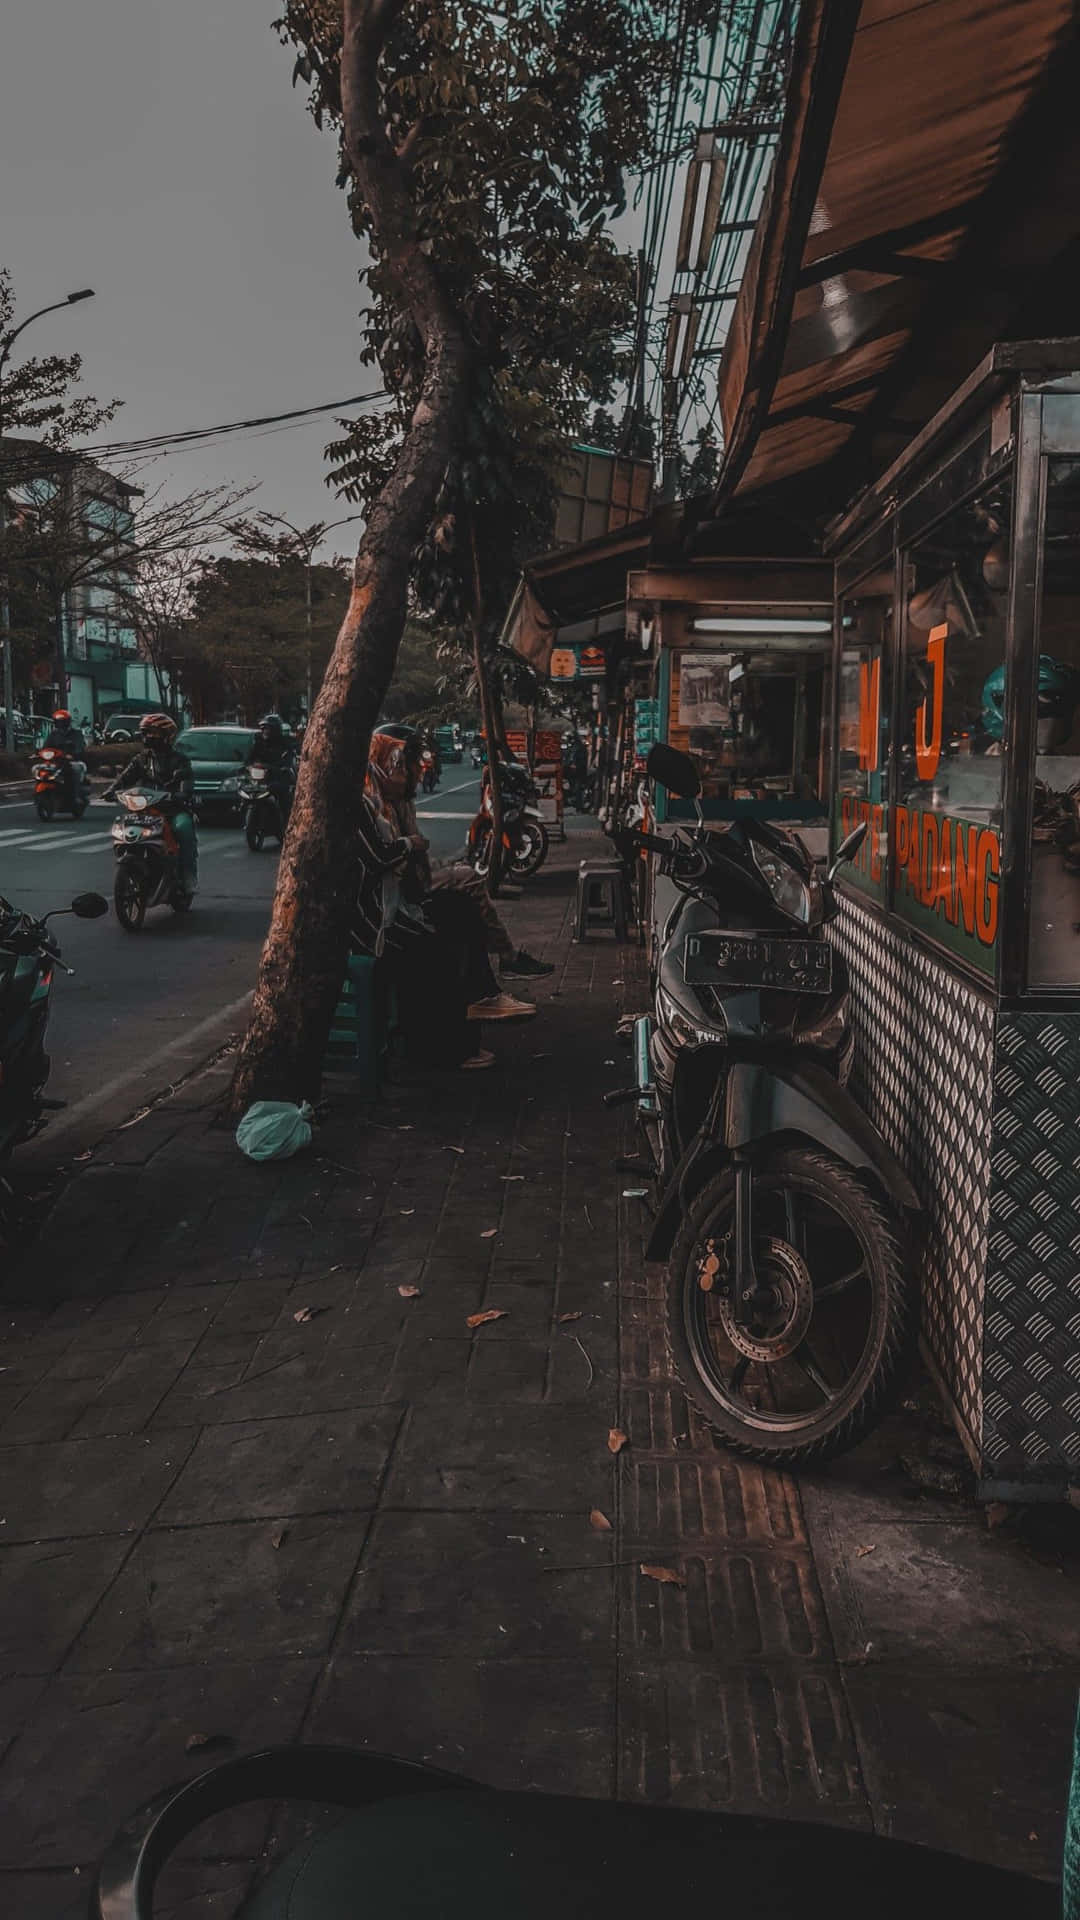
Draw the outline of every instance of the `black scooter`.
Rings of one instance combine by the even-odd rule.
[[[55,910],[40,922],[0,897],[0,1163],[21,1143],[31,1138],[45,1123],[45,1112],[64,1103],[47,1101],[43,1095],[51,1066],[45,1043],[54,969],[62,964],[59,944],[46,923],[63,911],[88,920],[108,913],[108,902],[98,893],[76,896],[69,909]]]
[[[796,836],[752,817],[706,833],[699,805],[697,831],[663,838],[630,828],[620,838],[625,853],[646,848],[677,892],[660,944],[654,980],[655,1014],[636,1023],[637,1086],[607,1100],[636,1100],[659,1196],[647,1257],[668,1262],[668,1324],[675,1361],[694,1405],[730,1447],[756,1458],[783,1465],[823,1460],[857,1443],[877,1416],[913,1333],[915,1294],[911,1243],[920,1205],[905,1173],[845,1086],[853,1055],[848,980],[842,956],[824,934],[836,910],[831,881],[866,836],[863,824],[843,843],[825,881]],[[697,802],[701,784],[692,758],[660,744],[649,753],[648,774],[679,796]]]

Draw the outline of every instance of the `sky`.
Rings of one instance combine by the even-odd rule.
[[[130,438],[336,401],[377,386],[377,372],[359,364],[360,248],[350,230],[343,195],[335,186],[336,143],[332,133],[318,133],[306,110],[304,88],[291,89],[293,57],[272,31],[276,0],[50,0],[50,4],[6,9],[0,43],[0,261],[13,274],[20,317],[84,285],[96,289],[96,299],[44,318],[24,336],[28,352],[81,352],[87,390],[125,403],[102,438]],[[334,430],[332,414],[310,424],[169,456],[146,472],[145,483],[182,493],[202,484],[261,482],[250,508],[282,513],[299,526],[351,512],[323,485],[323,446]],[[332,533],[324,551],[350,551],[358,526]]]

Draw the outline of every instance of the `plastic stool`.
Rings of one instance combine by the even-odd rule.
[[[582,861],[579,866],[574,943],[585,940],[593,926],[612,927],[617,941],[624,942],[627,938],[627,927],[623,869],[619,862]]]
[[[379,1037],[378,999],[374,977],[375,961],[369,956],[351,955],[348,960],[340,997],[333,1019],[324,1061],[327,1070],[345,1071],[356,1076],[361,1097],[375,1099],[378,1091]]]

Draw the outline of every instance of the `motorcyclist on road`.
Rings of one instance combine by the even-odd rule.
[[[246,766],[262,766],[267,772],[268,784],[280,807],[283,821],[287,820],[295,784],[295,753],[292,741],[286,736],[283,722],[276,713],[269,713],[259,723],[258,730],[247,757]]]
[[[61,752],[65,755],[63,770],[66,804],[70,807],[74,804],[77,780],[85,776],[85,736],[74,724],[69,710],[61,708],[54,712],[52,727],[44,743],[44,747]]]
[[[139,734],[144,750],[130,762],[108,791],[106,798],[134,786],[145,785],[170,794],[174,804],[170,811],[171,823],[179,845],[180,883],[184,892],[192,896],[198,887],[198,846],[194,815],[194,779],[191,760],[174,746],[178,731],[177,722],[165,712],[146,715],[140,722]]]

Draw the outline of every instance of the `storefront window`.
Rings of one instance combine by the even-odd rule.
[[[694,756],[701,772],[704,801],[725,810],[755,810],[779,818],[806,819],[821,817],[822,807],[818,792],[828,621],[817,619],[804,623],[816,630],[812,636],[777,632],[773,645],[765,635],[733,636],[729,647],[690,644],[672,655],[668,732],[669,742]]]
[[[1039,648],[1029,950],[1029,985],[1077,984],[1080,975],[1080,825],[1080,458],[1051,458],[1048,464],[1041,602],[1038,641]]]
[[[866,579],[842,603],[843,634],[840,661],[837,793],[834,827],[834,847],[864,820],[870,828],[857,860],[845,869],[845,877],[881,901],[886,899],[888,815],[887,798],[887,724],[890,707],[891,642],[893,619],[893,577],[891,569]]]
[[[902,682],[897,742],[897,798],[891,836],[893,905],[898,913],[986,972],[993,974],[999,923],[1000,838],[1002,814],[1004,704],[1011,484],[1003,480],[951,513],[905,555],[905,620]]]

